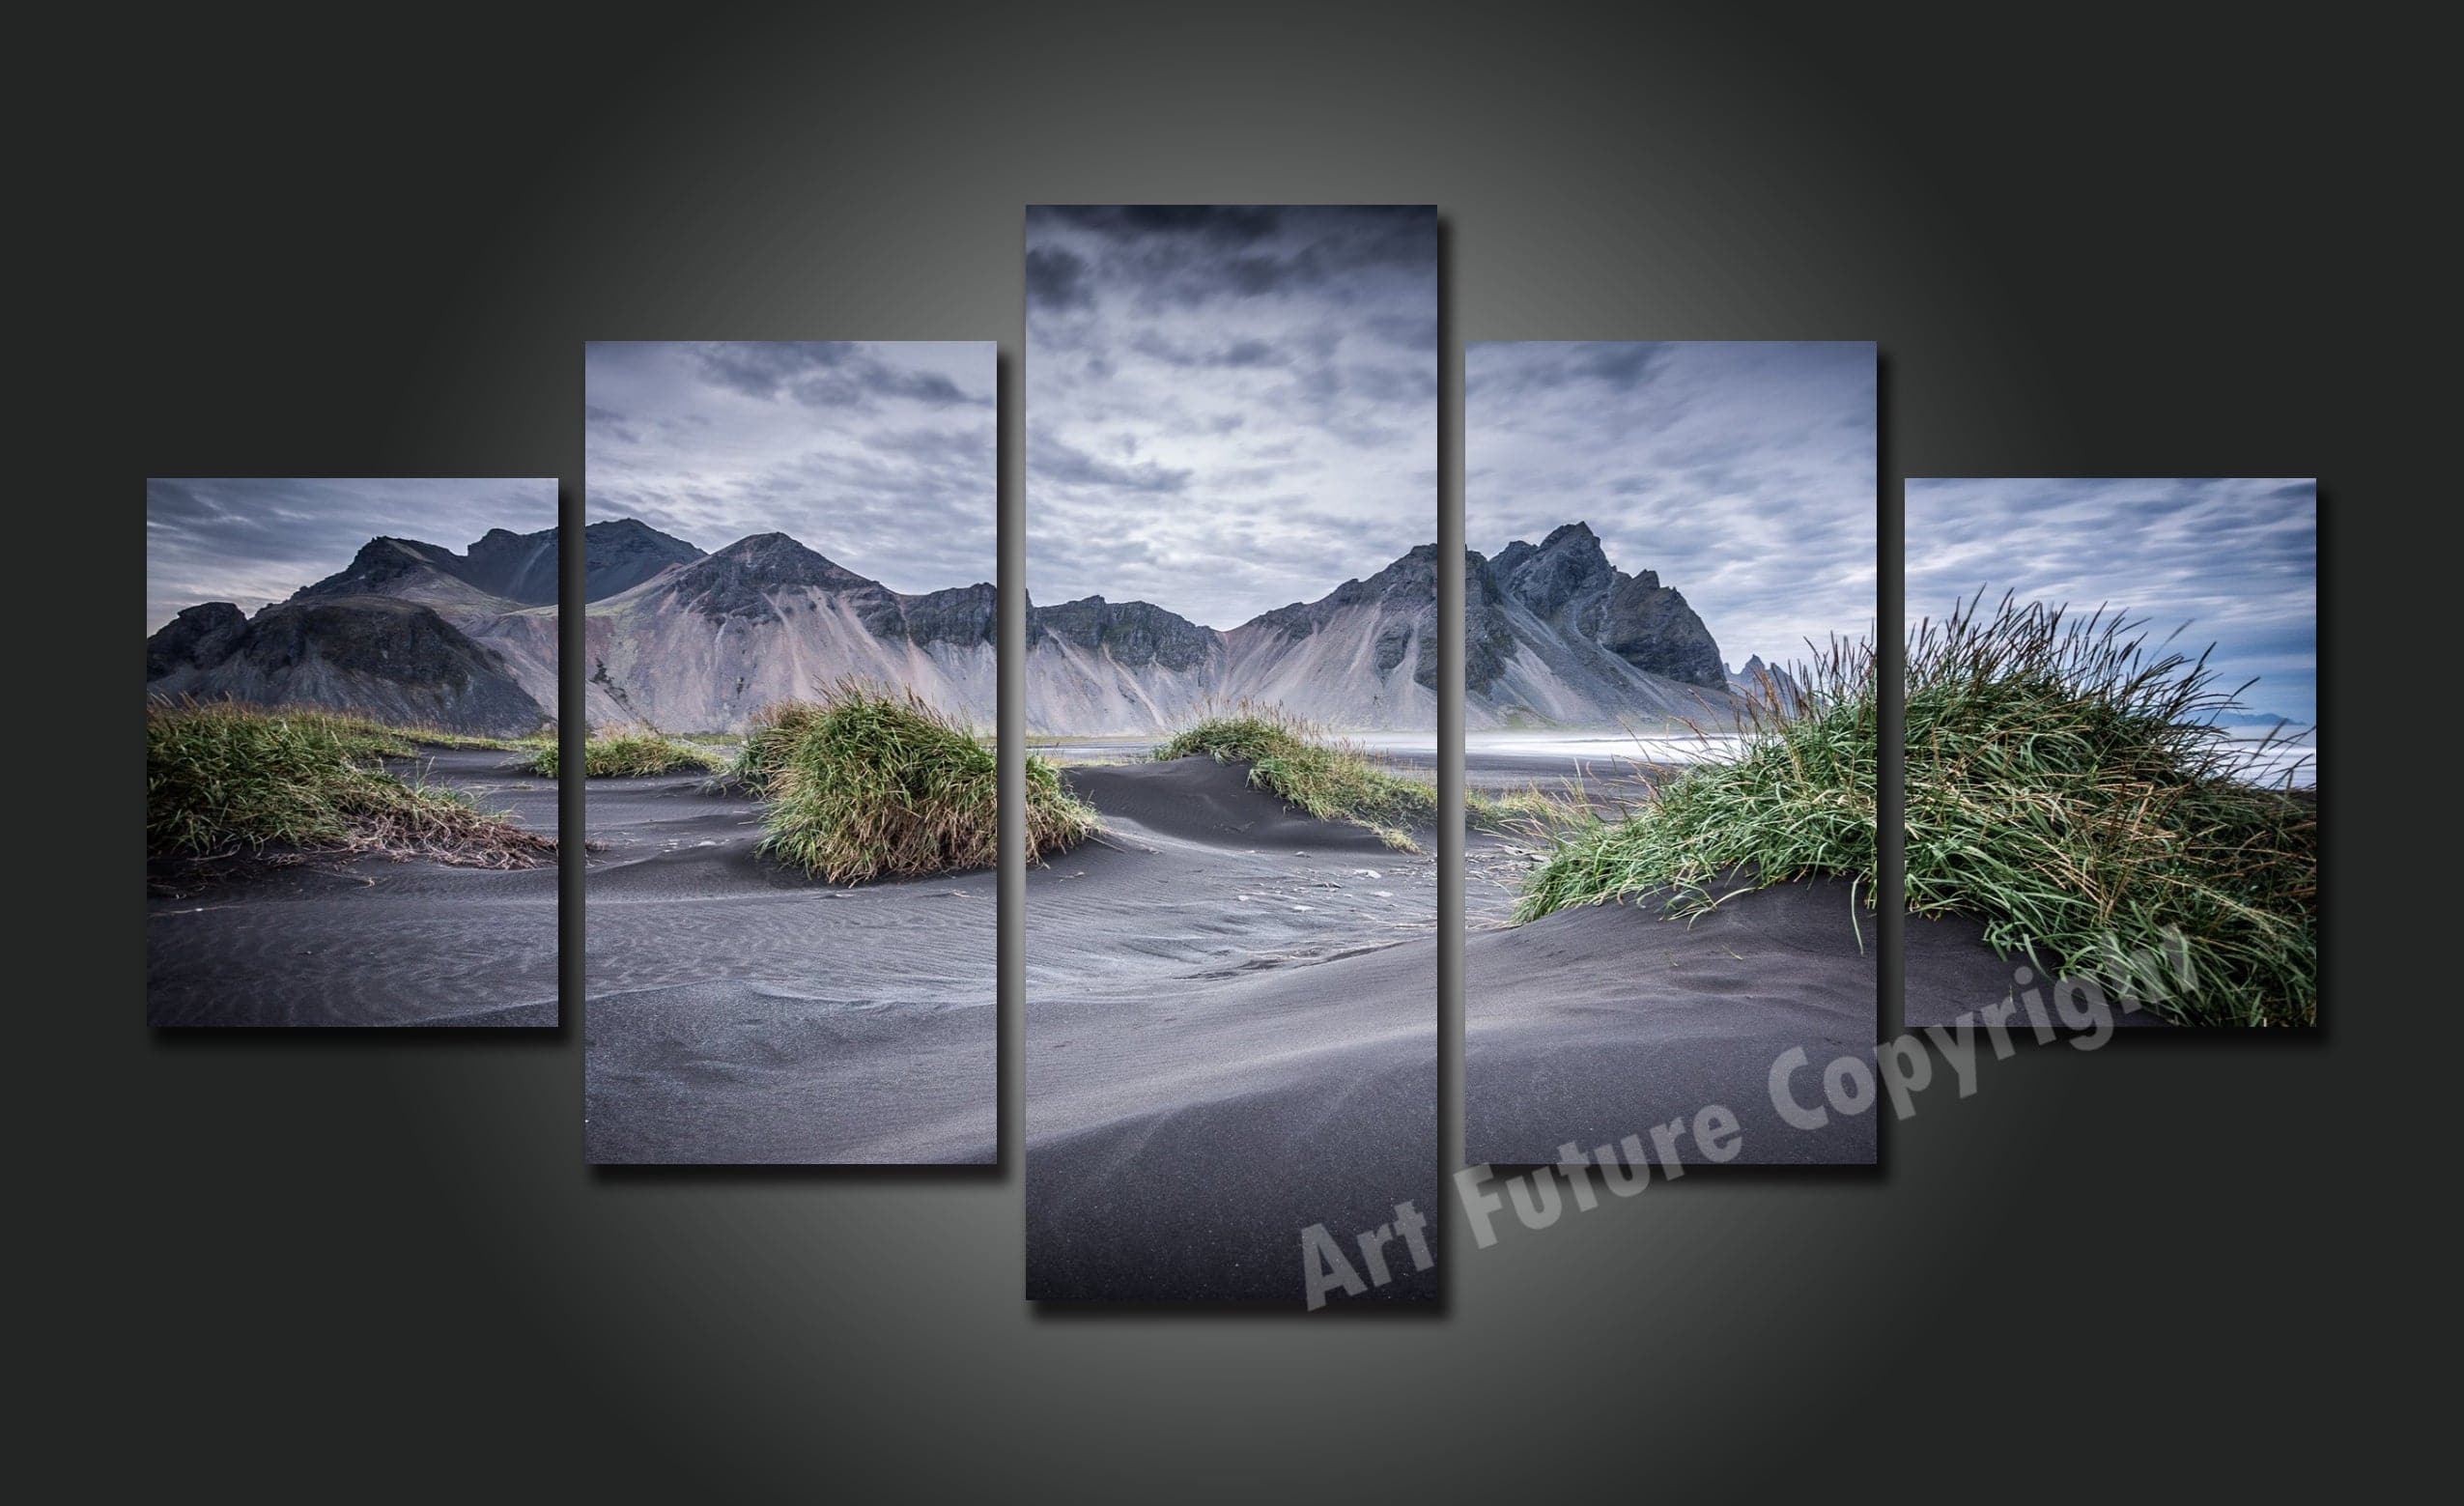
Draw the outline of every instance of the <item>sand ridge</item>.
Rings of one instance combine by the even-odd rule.
[[[315,858],[286,866],[240,865],[206,880],[162,868],[148,897],[147,929],[147,1020],[156,1026],[554,1026],[558,1020],[558,882],[555,863],[513,870],[456,867],[421,860]],[[509,772],[505,753],[461,749],[390,764],[407,780],[448,785],[535,830],[558,829],[554,783]]]

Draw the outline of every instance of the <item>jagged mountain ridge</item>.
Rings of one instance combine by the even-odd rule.
[[[150,696],[315,705],[478,734],[519,737],[552,725],[557,701],[556,637],[557,531],[552,528],[524,535],[494,528],[464,554],[414,539],[381,536],[363,545],[347,567],[247,617],[231,602],[212,602],[186,609],[147,639],[147,690]]]
[[[998,597],[988,583],[919,595],[900,594],[780,533],[752,535],[588,606],[588,713],[594,725],[641,720],[673,730],[739,730],[764,706],[850,675],[899,684],[983,728],[994,725],[998,696]],[[1371,577],[1346,581],[1319,599],[1275,609],[1226,632],[1200,625],[1151,603],[1085,599],[1027,608],[1026,670],[1029,730],[1055,734],[1143,734],[1171,728],[1211,703],[1271,701],[1319,724],[1347,730],[1433,728],[1438,672],[1436,548],[1424,544]],[[1593,532],[1578,523],[1554,531],[1542,545],[1515,544],[1494,562],[1467,554],[1473,669],[1470,725],[1611,725],[1630,720],[1718,719],[1737,707],[1714,640],[1681,596],[1648,572],[1630,577],[1610,567]]]
[[[674,731],[740,731],[763,707],[853,676],[902,685],[982,728],[994,725],[998,700],[998,592],[988,582],[913,595],[897,592],[779,532],[751,535],[711,554],[632,519],[585,528],[585,710],[591,725],[644,722]],[[555,696],[554,534],[497,530],[461,554],[409,538],[373,538],[343,570],[247,619],[230,603],[193,607],[148,640],[150,693],[326,703],[480,731],[524,732],[551,719]],[[1150,603],[1090,598],[1027,609],[1028,725],[1035,732],[1090,735],[1161,732],[1216,704],[1259,700],[1341,730],[1433,728],[1438,672],[1436,548],[1423,544],[1374,574],[1219,632]],[[1573,523],[1487,558],[1465,554],[1469,725],[1595,725],[1732,715],[1760,663],[1732,677],[1701,618],[1653,573],[1615,570],[1588,526]]]
[[[813,695],[835,680],[851,676],[906,686],[936,705],[987,729],[994,725],[998,699],[998,595],[989,582],[907,597],[844,567],[781,532],[751,535],[712,554],[669,565],[630,587],[589,602],[585,608],[585,711],[593,726],[638,721],[677,731],[739,731],[769,703]]]
[[[1589,526],[1577,521],[1557,527],[1539,545],[1515,540],[1488,560],[1474,553],[1466,554],[1466,723],[1471,727],[1527,725],[1603,725],[1638,721],[1717,722],[1734,716],[1738,705],[1713,635],[1681,594],[1648,569],[1632,576],[1614,568]]]

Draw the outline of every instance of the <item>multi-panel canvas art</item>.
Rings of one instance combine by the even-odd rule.
[[[586,351],[583,708],[589,736],[575,769],[586,785],[586,1151],[594,1163],[989,1164],[997,1158],[998,626],[994,346],[987,342],[598,342]]]
[[[1029,1297],[1088,1302],[1412,1303],[1435,1294],[1436,1146],[1437,219],[1430,207],[1095,206],[1030,209],[1026,228],[1027,639],[1026,1158]]]
[[[2318,741],[2317,483],[2307,478],[1911,478],[1906,484],[1906,1023],[1914,1028],[1979,1019],[2006,1030],[2095,1039],[2118,1026],[2307,1027],[2317,1024]]]
[[[1441,880],[1463,882],[1463,1203],[1482,1245],[1510,1200],[1527,1227],[1702,1166],[1874,1166],[1883,1113],[1932,1074],[2012,1040],[2098,1045],[2118,1027],[2315,1027],[2318,1017],[2318,485],[2309,479],[1909,479],[1902,621],[1879,600],[1878,351],[1870,342],[1496,342],[1466,346],[1461,639],[1449,641],[1438,544],[1438,218],[1429,206],[1043,206],[1025,216],[1025,633],[1002,633],[996,346],[986,342],[597,342],[586,347],[582,526],[563,540],[554,480],[156,478],[147,483],[147,1016],[152,1026],[557,1026],[561,869],[583,877],[584,1149],[595,1165],[995,1166],[1000,1161],[1000,870],[1023,874],[1026,1296],[1057,1304],[1420,1307],[1438,1296],[1440,926]],[[1465,733],[1460,818],[1439,797],[1441,692],[1459,692]],[[1885,918],[1899,939],[1904,1031],[1878,1008]],[[1880,830],[1887,755],[1904,767],[1904,831]],[[1903,888],[1880,888],[1889,842],[1904,844]],[[1885,684],[1884,624],[1906,649]]]
[[[1627,1177],[1709,1163],[1872,1164],[1875,1115],[1818,1112],[1829,1063],[1867,1064],[1877,1041],[1876,854],[1877,354],[1868,342],[1470,343],[1465,363],[1466,590],[1465,1161],[1472,1165],[1602,1164]]]
[[[147,1014],[163,1026],[554,1026],[558,1019],[557,805],[553,759],[558,696],[557,483],[544,479],[194,479],[147,482]]]

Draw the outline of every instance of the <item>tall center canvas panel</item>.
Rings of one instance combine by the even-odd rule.
[[[1026,1071],[1028,1296],[1055,1301],[1343,1303],[1427,1301],[1437,1291],[1430,1227],[1437,1214],[1435,857],[1437,230],[1432,207],[1107,206],[1032,208],[1027,214],[1028,798]]]
[[[998,626],[994,346],[983,342],[608,342],[587,347],[584,689],[587,860],[586,1147],[594,1163],[990,1164],[997,1153]]]

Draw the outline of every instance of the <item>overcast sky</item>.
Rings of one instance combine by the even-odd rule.
[[[585,512],[592,523],[631,517],[713,553],[751,534],[783,532],[845,567],[909,594],[992,582],[997,574],[996,346],[986,342],[593,342],[585,355]]]
[[[1028,537],[1030,592],[1043,606],[1090,595],[1153,602],[1203,624],[1230,629],[1272,608],[1321,597],[1346,579],[1369,576],[1436,535],[1436,234],[1432,207],[1031,207],[1026,233]]]
[[[1509,342],[1466,345],[1466,540],[1469,548],[1489,557],[1516,538],[1538,544],[1560,523],[1587,522],[1619,570],[1653,570],[1698,612],[1732,668],[1756,655],[1775,664],[1806,659],[1807,644],[1869,635],[1878,616],[1877,356],[1871,342]]]
[[[147,628],[149,635],[185,608],[212,601],[230,601],[250,613],[347,566],[362,545],[376,536],[406,537],[463,552],[494,526],[526,534],[557,526],[556,483],[552,479],[150,479],[147,484]]]
[[[2258,676],[2243,698],[2251,709],[2310,725],[2316,721],[2316,486],[2309,479],[1910,479],[1906,482],[1907,622],[1942,614],[1982,587],[1990,603],[2005,593],[2085,611],[2106,604],[2146,623],[2152,639],[2181,631],[2173,645],[2194,655],[2210,644],[2224,691]]]

